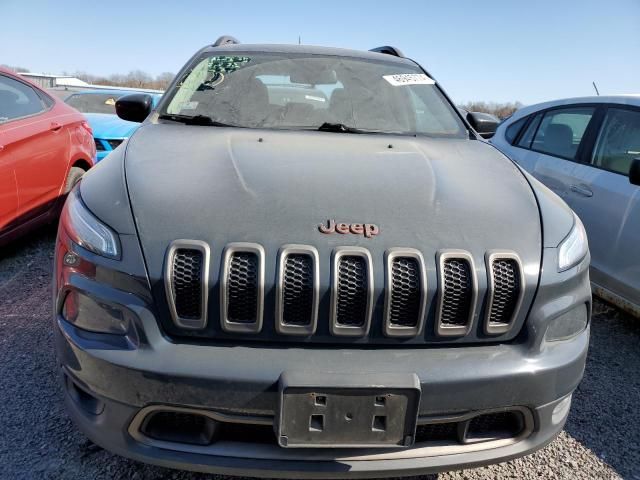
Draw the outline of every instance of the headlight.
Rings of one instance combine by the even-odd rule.
[[[558,271],[564,271],[576,265],[585,257],[588,252],[588,243],[586,233],[582,223],[578,216],[574,214],[574,225],[570,233],[560,244],[558,254]]]
[[[120,255],[120,249],[118,237],[109,227],[100,222],[97,218],[92,215],[82,201],[80,195],[79,189],[77,186],[69,195],[66,201],[61,217],[61,222],[67,233],[73,242],[90,251],[99,255],[115,259],[119,259]]]

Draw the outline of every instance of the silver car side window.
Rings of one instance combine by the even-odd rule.
[[[640,111],[617,108],[609,108],[597,138],[591,162],[595,166],[606,170],[625,175],[629,175],[629,170],[633,159],[640,157]]]
[[[531,149],[554,156],[571,160],[575,159],[580,143],[593,114],[595,110],[592,106],[573,108],[548,110],[544,116],[531,145]]]

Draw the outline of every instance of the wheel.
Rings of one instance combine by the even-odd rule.
[[[85,172],[82,168],[76,167],[72,167],[70,170],[66,181],[64,194],[68,194],[71,190],[81,178]]]

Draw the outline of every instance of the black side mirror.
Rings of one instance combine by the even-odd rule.
[[[115,107],[117,115],[124,120],[135,122],[140,122],[144,121],[152,110],[152,98],[150,95],[141,93],[135,93],[120,97],[116,102]]]
[[[630,167],[629,176],[629,180],[631,184],[635,185],[640,186],[640,158],[635,158],[632,162]]]
[[[495,133],[500,121],[498,118],[491,114],[480,112],[468,112],[466,116],[467,120],[478,134],[484,138],[487,139],[491,138]]]

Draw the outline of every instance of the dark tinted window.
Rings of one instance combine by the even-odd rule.
[[[581,107],[577,108],[555,109],[546,112],[531,146],[532,149],[540,152],[559,157],[569,159],[575,159],[576,154],[582,138],[594,112],[594,108],[590,107]]]
[[[518,142],[518,146],[525,148],[530,148],[534,136],[537,130],[543,116],[540,112],[529,124]]]
[[[528,119],[530,117],[525,117],[521,119],[508,126],[505,132],[505,137],[508,142],[512,144],[520,131]]]
[[[0,123],[38,113],[44,110],[44,105],[41,99],[34,89],[23,83],[2,75],[0,75]]]
[[[625,109],[609,108],[596,142],[592,160],[593,165],[621,174],[628,175],[632,160],[640,156],[640,111],[629,110]]]

